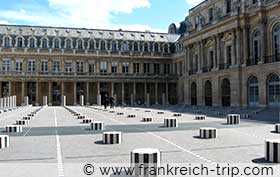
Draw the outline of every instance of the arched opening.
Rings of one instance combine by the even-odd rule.
[[[231,92],[230,81],[227,79],[223,79],[221,87],[221,103],[223,107],[227,107],[231,106]]]
[[[280,107],[280,80],[279,76],[275,74],[271,74],[268,78],[267,82],[268,96],[268,102],[269,106],[274,107]]]
[[[52,85],[52,105],[55,106],[60,106],[61,104],[61,95],[62,97],[61,92],[61,83],[55,82],[53,82]]]
[[[261,49],[260,42],[261,36],[260,38],[260,33],[259,31],[255,31],[253,35],[253,49],[252,54],[253,52],[253,57],[252,64],[254,64],[254,65],[258,63],[260,57],[260,53]]]
[[[205,105],[208,106],[212,106],[212,86],[211,81],[207,80],[209,81],[206,81],[205,86]]]
[[[258,106],[259,102],[259,90],[258,81],[257,77],[253,76],[248,79],[248,87],[247,85],[248,91],[248,105],[251,106]]]
[[[195,82],[194,81],[191,85],[191,104],[192,106],[196,106],[197,104],[197,86]]]
[[[35,106],[36,102],[36,82],[27,82],[27,95],[29,98],[29,104],[31,104]]]
[[[274,29],[273,32],[273,42],[275,59],[277,61],[279,61],[280,55],[280,24],[277,24]]]

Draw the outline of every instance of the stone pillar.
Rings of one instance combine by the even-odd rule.
[[[259,62],[260,64],[265,62],[266,48],[267,44],[266,46],[266,32],[265,34],[266,30],[266,27],[264,22],[263,21],[260,25],[260,26],[259,30],[260,28],[261,42],[261,50],[260,54],[261,53],[260,57],[261,57]]]
[[[146,95],[147,91],[147,83],[144,83],[144,101],[147,106],[147,99]]]
[[[111,86],[111,95],[113,98],[114,94],[114,83],[112,81]]]
[[[80,106],[84,106],[84,95],[80,95]]]
[[[131,106],[135,105],[134,104],[134,94],[131,94],[131,98],[130,103],[131,101]]]
[[[48,98],[47,100],[48,97],[47,96],[43,96],[43,106],[47,106],[48,104]]]
[[[26,96],[24,98],[24,106],[28,106],[29,104],[29,98],[30,97]]]
[[[241,62],[241,33],[239,27],[236,32],[237,32],[236,35],[236,65],[240,66]]]
[[[217,76],[213,78],[212,81],[212,98],[213,106],[218,107],[216,106],[221,106],[220,102],[221,103],[220,91],[220,87],[219,76],[218,78]]]
[[[89,98],[89,82],[86,82],[86,105],[90,105]]]
[[[164,100],[166,100],[166,96],[165,93],[162,93],[162,105],[165,106],[166,105],[166,101]]]
[[[124,105],[125,100],[124,87],[124,83],[122,83],[122,105]]]
[[[101,83],[97,82],[97,105],[100,106],[101,106],[101,99],[100,88],[100,84]]]
[[[8,96],[12,96],[11,95],[12,88],[11,90],[12,86],[12,82],[10,80],[9,82],[9,86],[8,84],[9,89],[8,92]]]
[[[148,93],[146,94],[147,106],[150,106],[150,94]]]
[[[236,40],[236,31],[234,28],[233,33],[233,46],[232,44],[233,48],[232,55],[232,60],[230,64],[232,66],[236,65],[237,61],[236,63],[236,43],[237,45]]]
[[[52,106],[52,82],[49,82],[48,87],[49,85],[48,92],[48,96],[49,106]]]
[[[167,82],[166,85],[166,104],[169,104],[169,86]]]
[[[201,72],[202,71],[203,63],[203,44],[201,40],[199,43],[199,55],[198,68],[198,72]]]
[[[61,94],[63,97],[64,93],[64,82],[61,82]]]
[[[25,88],[25,82],[22,82],[21,87],[22,87],[21,90],[21,103],[24,104]]]
[[[39,106],[39,82],[36,82],[36,106]]]
[[[244,60],[243,63],[247,65],[247,64],[249,57],[249,52],[250,48],[249,50],[248,38],[249,34],[248,33],[248,29],[245,25],[245,27],[243,27],[243,51],[244,57],[243,55]]]
[[[74,102],[74,106],[78,105],[77,104],[77,83],[76,82],[72,83],[74,84],[73,87],[73,92]]]
[[[216,36],[216,43],[217,41],[216,48],[216,61],[217,61],[216,65],[216,69],[218,69],[220,64],[221,64],[221,57],[220,46],[221,48],[220,42],[220,38],[218,33]]]
[[[267,86],[266,79],[265,77],[261,77],[260,79],[259,77],[259,103],[261,107],[264,107],[268,106],[267,97],[268,93],[267,92]]]
[[[66,106],[66,96],[62,95],[61,102],[61,106]]]
[[[156,104],[160,103],[158,101],[158,83],[155,83],[155,104]]]
[[[136,97],[136,83],[133,83],[133,93],[134,101],[133,99],[134,103],[132,104],[136,105],[137,102]]]

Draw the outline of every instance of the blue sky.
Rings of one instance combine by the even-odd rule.
[[[142,30],[140,31],[148,30],[153,31],[166,32],[169,25],[173,22],[178,23],[184,19],[190,8],[202,1],[203,0],[12,0],[6,1],[2,0],[0,4],[0,24],[21,24],[32,25],[55,26],[90,28],[113,29],[134,30]]]

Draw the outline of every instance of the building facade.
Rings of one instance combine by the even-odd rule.
[[[167,33],[102,30],[29,26],[0,25],[0,96],[18,95],[18,106],[24,101],[24,96],[29,96],[30,103],[40,105],[43,101],[43,96],[48,96],[49,105],[61,105],[61,95],[67,96],[67,105],[75,105],[79,104],[80,95],[84,95],[86,104],[95,104],[106,95],[115,97],[117,104],[133,105],[138,104],[180,104],[204,106],[245,106],[280,107],[280,0],[206,0],[189,11],[189,15],[178,26],[171,24]]]
[[[178,88],[178,102],[190,105],[213,106],[245,106],[280,107],[280,0],[209,0],[203,2],[189,11],[189,14],[177,29],[176,24],[171,24],[169,28],[169,33],[174,34],[180,34],[182,37],[177,41],[183,45],[183,50],[174,59],[179,67],[183,66],[183,73],[179,73]]]

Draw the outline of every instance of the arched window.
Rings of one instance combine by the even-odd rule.
[[[226,0],[226,13],[230,13],[232,9],[232,2],[231,1],[233,0]]]
[[[10,38],[9,37],[5,37],[4,40],[4,47],[10,47]]]
[[[253,48],[252,54],[253,52],[253,59],[252,64],[257,64],[259,60],[260,56],[260,52],[261,48],[260,43],[260,33],[259,31],[255,31],[253,35],[253,46],[252,50]]]
[[[117,51],[117,46],[116,41],[112,41],[112,51]]]
[[[66,42],[66,49],[71,49],[72,47],[72,43],[71,39],[67,39]]]
[[[128,47],[127,42],[122,42],[121,46],[121,50],[124,51],[128,51]]]
[[[34,38],[30,38],[29,44],[30,48],[35,48],[35,39]]]
[[[127,42],[129,43],[128,47],[129,45],[129,51],[132,51],[133,49],[133,42],[131,41]]]
[[[22,37],[18,37],[17,40],[17,47],[21,48],[22,46],[23,48],[23,38]]]
[[[56,49],[60,48],[60,42],[58,38],[57,37],[54,41],[54,48],[56,48]]]
[[[273,34],[273,38],[274,40],[273,39],[274,45],[274,54],[278,59],[280,56],[280,24],[277,24],[275,28],[274,29]]]
[[[159,44],[157,43],[155,43],[155,52],[159,52]]]
[[[100,48],[100,40],[96,40],[95,47],[95,48],[99,50]]]
[[[279,76],[275,74],[271,74],[268,78],[268,99],[269,105],[274,107],[275,106],[280,106],[280,80]]]
[[[191,104],[192,106],[196,106],[197,104],[197,85],[194,81],[191,85]]]
[[[79,49],[83,49],[83,40],[81,39],[78,40],[77,48]]]
[[[168,44],[165,44],[164,47],[164,53],[168,53],[169,52],[168,48]]]
[[[221,87],[221,102],[223,107],[227,107],[231,106],[231,90],[230,81],[227,79],[223,79]]]
[[[257,77],[253,76],[248,79],[248,85],[247,90],[248,88],[248,102],[249,106],[257,106],[259,102],[259,90],[258,81]]]
[[[47,48],[48,46],[48,40],[45,38],[43,38],[42,41],[42,48]]]
[[[205,105],[208,106],[212,106],[212,85],[211,81],[208,80],[207,82],[206,80],[204,93],[205,95]]]

